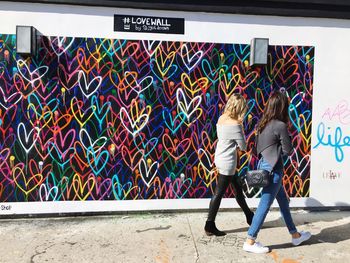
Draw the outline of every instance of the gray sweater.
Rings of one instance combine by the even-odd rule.
[[[241,125],[235,124],[223,125],[217,124],[217,131],[218,141],[216,146],[215,157],[215,164],[218,169],[220,174],[225,175],[234,175],[236,171],[237,161],[237,147],[239,147],[242,151],[246,151],[246,142],[244,137],[243,130]]]
[[[289,135],[287,126],[284,122],[277,120],[271,120],[266,126],[260,134],[258,134],[257,143],[257,153],[262,155],[265,160],[273,167],[274,167],[281,155],[290,155],[293,150],[291,139]]]

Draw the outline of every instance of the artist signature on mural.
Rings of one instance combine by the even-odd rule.
[[[5,210],[9,210],[7,211],[11,210],[11,205],[1,205],[0,208],[1,211]]]
[[[342,162],[344,158],[344,147],[349,147],[350,145],[350,136],[344,136],[343,138],[343,133],[341,127],[337,127],[334,129],[328,126],[326,130],[325,124],[322,122],[318,125],[317,132],[317,144],[313,147],[314,149],[319,147],[320,145],[334,148],[334,151],[335,157],[338,162]]]
[[[341,172],[331,171],[333,170],[330,170],[323,172],[323,178],[326,179],[333,180],[337,179],[341,177]]]

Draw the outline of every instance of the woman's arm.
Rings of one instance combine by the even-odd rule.
[[[286,124],[283,122],[278,122],[276,125],[276,129],[277,135],[280,141],[282,148],[282,154],[285,155],[289,155],[292,153],[293,149],[293,147],[291,139],[289,135],[287,124]]]
[[[240,125],[240,131],[238,135],[239,135],[237,139],[236,140],[237,143],[240,150],[242,151],[246,151],[247,149],[246,141],[245,138],[242,125]]]

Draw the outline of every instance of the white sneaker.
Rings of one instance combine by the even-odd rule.
[[[269,248],[268,247],[264,247],[261,243],[257,242],[256,242],[252,245],[249,244],[245,242],[243,246],[243,250],[247,252],[256,253],[260,254],[261,253],[267,253],[269,252]]]
[[[292,238],[292,243],[294,246],[298,246],[299,245],[305,241],[306,241],[311,238],[311,234],[312,233],[308,232],[300,231],[302,232],[298,232],[300,233],[300,237],[298,238]]]

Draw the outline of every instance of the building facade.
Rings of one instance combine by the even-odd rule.
[[[291,102],[289,113],[294,152],[285,162],[284,188],[290,197],[292,207],[337,207],[350,206],[350,197],[346,190],[349,184],[350,110],[348,71],[350,31],[350,5],[343,1],[259,1],[229,4],[224,1],[205,1],[198,4],[185,4],[179,1],[130,1],[33,1],[13,2],[0,1],[0,184],[1,214],[60,213],[207,208],[216,184],[216,174],[213,161],[216,139],[216,122],[228,97],[237,91],[247,97],[249,108],[243,124],[249,151],[241,156],[238,176],[257,165],[257,157],[253,151],[254,129],[271,91],[277,89],[285,91]],[[37,29],[37,50],[32,54],[20,54],[19,45],[27,40],[16,31],[16,26],[32,26]],[[251,65],[251,39],[269,39],[265,64]],[[257,206],[261,189],[244,188],[250,206]],[[234,190],[229,188],[223,201],[223,208],[235,207]]]

